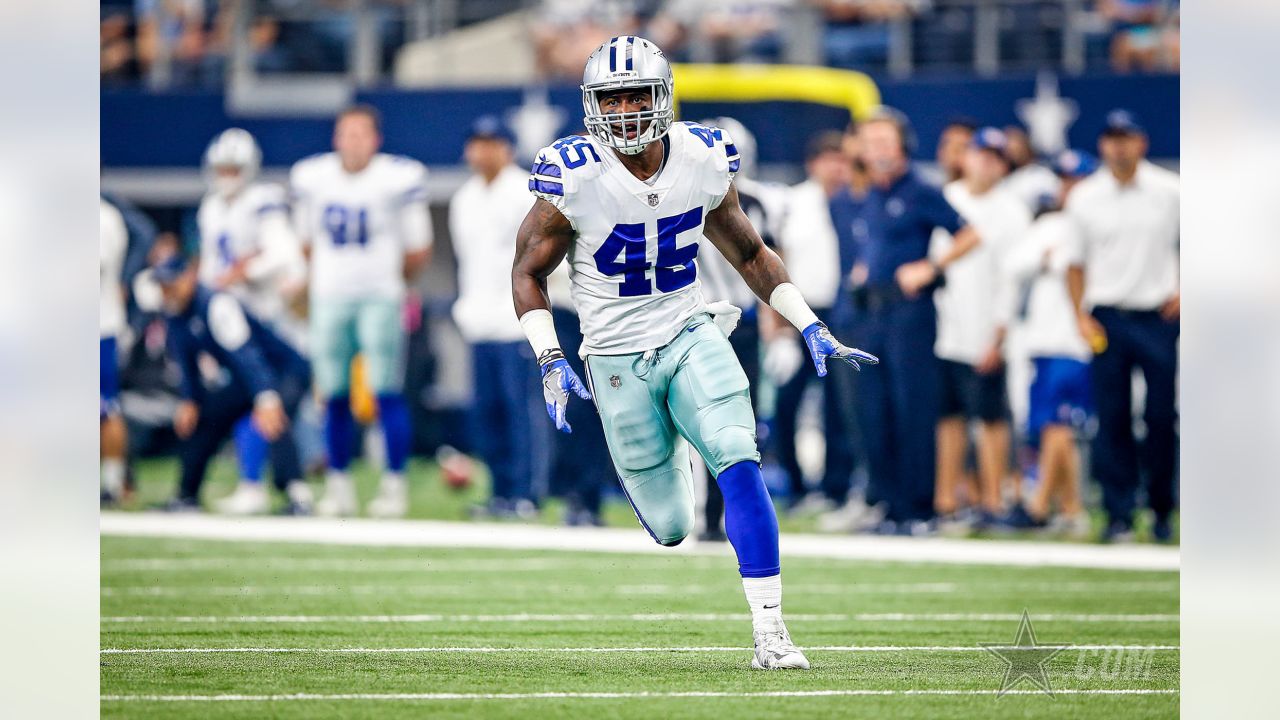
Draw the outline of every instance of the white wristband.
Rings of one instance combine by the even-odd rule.
[[[775,288],[769,299],[769,304],[780,314],[799,330],[803,330],[818,321],[816,314],[812,311],[796,286],[791,283],[782,283]]]
[[[559,351],[560,345],[554,326],[554,322],[550,311],[543,309],[535,309],[527,312],[520,317],[519,321],[536,356],[540,360],[547,351]]]

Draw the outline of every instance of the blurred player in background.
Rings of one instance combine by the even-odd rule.
[[[1171,514],[1175,505],[1174,478],[1178,449],[1176,393],[1178,337],[1180,332],[1179,227],[1180,192],[1178,176],[1145,160],[1148,136],[1136,117],[1125,109],[1110,111],[1098,145],[1106,167],[1075,187],[1065,209],[1080,228],[1079,245],[1067,277],[1082,334],[1096,352],[1091,368],[1099,424],[1092,455],[1094,477],[1098,478],[1109,519],[1104,541],[1130,541],[1142,462],[1148,482],[1147,499],[1155,515],[1152,535],[1161,542],[1172,539]],[[1144,414],[1146,435],[1140,447],[1134,432],[1132,376],[1140,368],[1146,385]]]
[[[332,516],[357,513],[355,486],[348,472],[356,429],[351,407],[351,363],[357,352],[362,355],[386,442],[386,466],[378,495],[368,506],[369,515],[399,517],[408,509],[408,490],[404,474],[411,443],[410,411],[402,394],[406,337],[401,316],[407,282],[429,262],[433,236],[427,205],[425,166],[412,159],[380,153],[380,116],[375,108],[355,105],[341,113],[336,120],[333,142],[336,151],[303,159],[291,169],[295,225],[311,265],[310,294],[311,347],[317,387],[326,403],[326,439],[329,467],[324,496],[317,504],[317,513]]]
[[[957,118],[948,122],[939,137],[936,150],[936,160],[943,177],[944,184],[959,180],[964,174],[964,159],[977,128],[977,123],[969,119]]]
[[[118,341],[126,326],[125,296],[122,284],[122,270],[128,242],[128,234],[121,212],[104,200],[100,200],[100,451],[101,458],[100,479],[102,502],[106,504],[117,503],[125,492],[126,459],[128,440],[126,425],[119,404],[119,372]]]
[[[458,266],[459,296],[453,307],[453,319],[472,351],[474,389],[471,418],[473,444],[491,471],[491,498],[486,509],[489,516],[531,518],[537,516],[533,486],[535,455],[546,449],[535,446],[535,434],[544,427],[534,425],[536,364],[507,298],[511,295],[511,275],[503,270],[513,262],[517,231],[532,202],[527,187],[528,173],[513,164],[512,135],[496,116],[483,116],[472,125],[463,155],[473,174],[454,195],[449,206],[449,227]]]
[[[311,491],[303,480],[295,440],[287,430],[292,417],[310,388],[311,377],[308,362],[292,347],[250,313],[231,294],[202,286],[198,281],[197,268],[178,252],[158,261],[149,274],[161,288],[170,353],[180,371],[180,402],[174,418],[174,429],[180,440],[181,477],[178,495],[168,508],[175,512],[199,511],[199,493],[209,463],[240,419],[250,413],[257,432],[269,442],[274,476],[283,479],[292,515],[309,510]],[[205,375],[217,378],[212,386],[206,387]]]
[[[1005,189],[1011,192],[1022,201],[1030,213],[1035,214],[1043,208],[1055,206],[1061,183],[1054,171],[1039,162],[1027,131],[1018,126],[1009,126],[1004,129],[1006,143],[1005,158],[1009,165],[1009,171],[1002,183]]]
[[[1083,151],[1067,150],[1055,157],[1054,169],[1061,182],[1061,190],[1050,209],[1036,218],[1025,240],[1015,245],[1007,255],[1005,269],[1013,283],[1026,288],[1022,325],[1024,347],[1034,366],[1034,377],[1030,387],[1027,435],[1030,452],[1026,476],[1035,478],[1033,493],[1011,509],[1003,523],[1019,529],[1050,526],[1051,505],[1056,503],[1058,511],[1049,529],[1082,539],[1089,531],[1089,518],[1082,505],[1080,493],[1080,463],[1074,435],[1091,413],[1092,403],[1089,375],[1090,349],[1078,331],[1076,316],[1066,282],[1067,265],[1078,242],[1078,230],[1070,218],[1061,210],[1074,186],[1099,168],[1096,159]]]
[[[260,321],[276,330],[286,309],[286,283],[297,289],[303,281],[302,259],[289,220],[285,190],[278,185],[255,181],[261,165],[261,152],[251,134],[234,127],[218,135],[209,146],[204,159],[204,175],[209,188],[196,214],[200,235],[199,281],[206,287],[231,294]],[[260,476],[270,448],[247,414],[237,424],[233,435],[242,479],[234,493],[215,504],[219,511],[230,514],[258,514],[268,512],[271,502]],[[277,488],[283,491],[290,478],[275,477]]]
[[[856,384],[859,425],[867,454],[870,479],[868,495],[887,505],[887,516],[878,531],[885,533],[919,534],[933,531],[936,462],[935,428],[938,417],[938,365],[934,352],[937,314],[931,293],[951,266],[982,242],[978,232],[964,221],[939,190],[917,174],[909,161],[917,143],[909,120],[896,110],[882,106],[858,126],[863,161],[872,182],[868,195],[856,206],[852,224],[857,255],[851,273],[859,336],[887,361],[880,372],[860,374]],[[929,257],[929,242],[937,227],[950,232],[955,242],[939,257]]]
[[[743,309],[743,316],[739,325],[729,337],[730,344],[752,387],[758,387],[761,369],[761,333],[781,334],[775,316],[757,298],[742,277],[723,255],[717,252],[707,252],[698,261],[703,296],[708,302],[725,301]],[[775,227],[781,214],[779,205],[785,202],[785,188],[780,186],[771,188],[751,178],[755,170],[756,138],[738,120],[728,117],[719,117],[703,121],[703,126],[723,128],[734,140],[740,160],[735,182],[741,208],[767,247],[775,248]],[[705,470],[705,463],[694,465],[706,482],[706,496],[703,516],[704,528],[698,540],[719,542],[727,540],[722,525],[724,501],[718,485]],[[794,365],[789,372],[793,376],[803,361],[802,350],[790,334],[782,341],[794,354]],[[758,396],[753,395],[753,407],[757,410]]]
[[[937,432],[938,456],[935,507],[945,521],[954,519],[968,443],[970,421],[979,423],[976,446],[981,509],[977,523],[983,527],[995,523],[1002,513],[1001,482],[1008,475],[1011,441],[1004,353],[1005,334],[1016,302],[1012,285],[1002,270],[1005,255],[1024,238],[1033,218],[1018,198],[1001,185],[1008,169],[1004,155],[1006,144],[1004,133],[993,126],[977,130],[964,157],[964,177],[944,187],[945,200],[983,237],[983,243],[952,263],[947,272],[946,284],[934,294],[938,316],[935,353],[939,359],[941,396]],[[930,256],[941,259],[952,249],[951,238],[935,243]]]
[[[588,58],[583,77],[583,103],[588,136],[566,136],[538,153],[528,187],[538,198],[521,227],[512,277],[516,311],[541,365],[547,410],[560,430],[572,431],[563,418],[570,394],[596,401],[614,463],[637,517],[656,542],[668,547],[681,543],[694,527],[694,494],[687,443],[692,443],[714,474],[725,498],[726,531],[735,551],[754,622],[753,668],[809,668],[808,660],[791,641],[783,620],[777,518],[761,474],[748,382],[727,338],[741,312],[726,302],[708,306],[700,291],[696,258],[704,232],[755,291],[803,333],[819,375],[825,375],[827,359],[874,363],[876,358],[839,344],[790,282],[781,261],[763,243],[740,206],[733,178],[739,167],[738,149],[725,131],[692,123],[674,124],[671,66],[658,48],[643,38],[622,35],[605,43]],[[586,336],[582,349],[590,392],[565,360],[549,309],[545,279],[568,256],[573,297]]]

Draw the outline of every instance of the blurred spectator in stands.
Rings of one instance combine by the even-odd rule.
[[[1066,212],[1080,228],[1079,247],[1071,260],[1067,278],[1082,335],[1093,348],[1092,378],[1099,422],[1092,453],[1093,473],[1101,486],[1109,521],[1104,541],[1130,540],[1140,476],[1147,477],[1146,499],[1155,516],[1153,535],[1160,542],[1172,539],[1171,514],[1175,505],[1174,477],[1178,451],[1176,392],[1178,340],[1180,330],[1179,239],[1180,190],[1178,176],[1145,160],[1148,144],[1146,131],[1131,112],[1114,109],[1108,116],[1098,145],[1106,168],[1078,184],[1067,201]],[[1135,434],[1133,411],[1133,373],[1141,369],[1146,388],[1144,413],[1145,437],[1140,444]]]
[[[100,25],[100,77],[103,83],[122,83],[138,79],[139,71],[135,51],[132,24],[128,13],[123,11],[112,11],[104,15]]]
[[[932,0],[814,0],[825,14],[826,24],[824,41],[826,64],[837,67],[855,69],[885,66],[888,58],[891,25],[893,21],[909,18],[928,8]]]
[[[534,198],[528,191],[529,174],[514,165],[511,133],[496,116],[482,116],[472,125],[464,154],[472,174],[450,201],[449,228],[458,264],[459,297],[452,310],[455,323],[472,348],[474,389],[471,423],[473,443],[488,466],[492,480],[492,497],[484,512],[490,516],[531,518],[537,514],[534,502],[534,455],[539,451],[534,432],[546,424],[537,421],[537,365],[508,299],[511,293],[510,273],[503,271],[514,263],[516,234]]]
[[[935,503],[941,522],[956,520],[959,490],[969,441],[969,422],[978,423],[976,449],[981,507],[977,517],[962,519],[982,527],[994,524],[1002,513],[1001,484],[1008,475],[1011,444],[1004,351],[1004,341],[1015,301],[1012,285],[1001,271],[1006,255],[1024,238],[1033,217],[1018,198],[1000,184],[1007,172],[1005,134],[992,126],[977,131],[964,157],[964,177],[944,187],[945,200],[982,236],[982,244],[953,263],[946,273],[946,284],[935,293],[938,319],[935,353],[939,359],[941,396],[937,434],[938,470]],[[953,238],[934,241],[930,256],[940,259],[953,249]]]
[[[1005,156],[1011,170],[1001,185],[1019,198],[1033,215],[1042,209],[1056,204],[1061,182],[1056,174],[1038,161],[1027,132],[1019,126],[1008,126],[1003,130],[1007,142]]]
[[[638,32],[637,0],[544,0],[533,15],[535,19],[532,29],[538,72],[547,79],[580,80],[585,62],[592,51],[611,37]]]
[[[142,73],[158,80],[178,84],[188,84],[199,81],[202,75],[202,64],[208,41],[205,25],[205,4],[203,0],[137,0],[134,11],[137,28],[137,58]]]
[[[779,59],[782,49],[780,31],[786,10],[796,4],[796,0],[667,0],[650,24],[651,38],[674,56],[696,62],[773,62]],[[688,52],[681,51],[687,44]]]
[[[943,175],[943,184],[953,182],[962,178],[964,167],[964,159],[978,125],[976,121],[966,118],[956,118],[949,121],[941,133],[937,144],[936,155],[937,164]]]
[[[848,188],[851,177],[851,165],[843,150],[843,132],[824,131],[811,139],[806,154],[807,179],[790,190],[786,214],[778,236],[779,247],[792,278],[818,317],[829,325],[836,325],[833,316],[841,280],[838,237],[833,222],[830,205],[832,198]],[[844,503],[854,463],[853,453],[843,407],[848,368],[834,370],[820,385],[823,401],[823,422],[826,445],[824,469],[819,492],[811,495],[796,453],[797,416],[806,388],[819,378],[810,363],[788,364],[789,373],[771,373],[778,388],[775,419],[779,464],[789,476],[791,508],[827,510]],[[775,343],[791,342],[800,353],[805,352],[799,334],[772,340],[765,362],[767,369],[777,366],[768,357],[782,351],[771,346]]]
[[[1028,451],[1025,464],[1023,504],[1015,505],[1000,524],[1018,529],[1050,526],[1050,530],[1083,540],[1091,524],[1080,499],[1080,461],[1074,437],[1093,411],[1089,373],[1090,348],[1080,335],[1066,282],[1067,264],[1078,241],[1078,229],[1062,209],[1073,187],[1097,169],[1097,160],[1083,151],[1067,150],[1055,157],[1054,172],[1062,179],[1060,191],[1032,226],[1026,239],[1013,247],[1005,264],[1005,271],[1024,299],[1019,319],[1024,347],[1034,366],[1034,378],[1030,386],[1027,425]],[[1058,512],[1050,521],[1051,506],[1056,504]]]
[[[1098,0],[1098,11],[1112,23],[1113,31],[1110,51],[1112,68],[1118,72],[1149,71],[1177,68],[1176,59],[1172,64],[1162,51],[1168,46],[1166,21],[1177,14],[1176,3],[1169,0]]]

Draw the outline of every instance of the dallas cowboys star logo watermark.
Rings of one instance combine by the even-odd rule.
[[[978,643],[981,647],[1002,660],[1007,666],[997,698],[1002,697],[1024,679],[1049,696],[1054,697],[1046,668],[1047,662],[1071,645],[1038,645],[1028,612],[1025,608],[1013,645],[994,643]]]

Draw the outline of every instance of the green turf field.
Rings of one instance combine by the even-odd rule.
[[[327,546],[103,537],[102,546],[101,690],[105,717],[355,718],[360,717],[906,717],[910,718],[1171,717],[1179,712],[1178,573],[880,563],[784,558],[785,606],[794,640],[809,649],[812,671],[767,673],[749,670],[750,626],[735,567],[730,557]],[[1040,694],[1026,681],[1015,687],[1035,694],[996,696],[1006,666],[978,643],[1012,643],[1024,608],[1029,610],[1040,645],[1104,646],[1109,649],[1067,649],[1045,664],[1057,697]],[[289,652],[120,653],[113,650],[144,649],[270,648]],[[155,700],[138,696],[221,696],[252,696],[251,700]],[[824,691],[878,691],[881,695],[796,695]],[[1101,694],[1125,690],[1160,691],[1164,694]],[[481,697],[564,693],[567,697]],[[429,695],[433,698],[390,699],[397,694]]]

